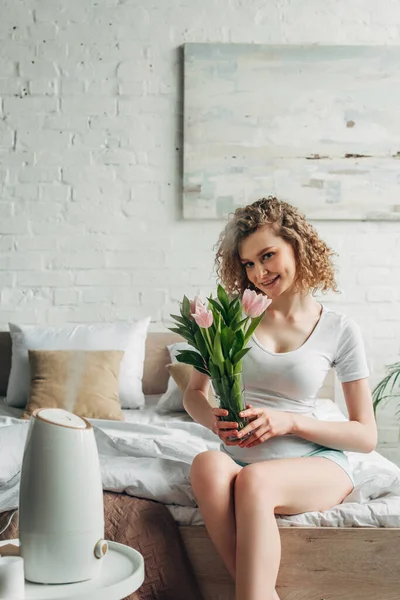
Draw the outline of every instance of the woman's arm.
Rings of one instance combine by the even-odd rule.
[[[194,368],[192,374],[184,394],[183,403],[184,407],[187,412],[195,421],[211,430],[213,427],[213,418],[212,407],[208,400],[208,392],[210,385],[210,381],[208,376],[199,372]]]
[[[291,432],[307,440],[332,448],[343,450],[369,453],[375,449],[377,442],[377,429],[373,409],[371,394],[367,378],[344,383],[342,383],[343,390],[349,415],[349,422],[334,422],[322,421],[309,417],[292,413],[293,419],[293,426]]]

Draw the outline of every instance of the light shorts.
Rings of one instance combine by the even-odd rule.
[[[344,452],[336,449],[326,448],[328,447],[322,447],[303,456],[306,457],[322,457],[330,460],[334,462],[340,466],[347,474],[351,481],[354,488],[355,482],[352,470],[348,459]],[[251,463],[246,463],[236,460],[235,461],[238,465],[244,467]]]

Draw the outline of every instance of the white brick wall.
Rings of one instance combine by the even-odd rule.
[[[5,328],[8,321],[54,323],[125,319],[152,313],[153,329],[162,328],[183,293],[209,292],[214,286],[212,249],[223,223],[181,221],[182,105],[182,71],[180,46],[185,42],[383,44],[398,43],[400,28],[400,4],[395,0],[326,0],[280,1],[158,0],[96,0],[0,0],[0,327]],[[364,332],[372,370],[372,385],[382,374],[384,364],[398,359],[400,348],[400,235],[397,223],[323,223],[316,223],[321,234],[339,253],[341,296],[328,295],[326,302],[358,320]],[[398,456],[397,429],[392,414],[387,410],[387,432],[382,434],[392,456]]]

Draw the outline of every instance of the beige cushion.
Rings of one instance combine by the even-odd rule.
[[[191,376],[193,370],[193,366],[183,363],[177,363],[168,364],[166,367],[169,373],[183,393],[185,392],[187,386]],[[210,386],[208,394],[208,399],[209,403],[213,406],[218,406],[214,395],[212,391],[211,384]]]
[[[100,419],[125,420],[119,402],[118,391],[118,379],[120,367],[124,352],[120,350],[96,351],[83,351],[77,350],[63,351],[41,350],[29,350],[29,359],[31,375],[31,383],[28,403],[22,417],[26,419],[30,417],[34,410],[38,408],[62,408],[83,417]]]
[[[174,343],[184,341],[182,337],[172,332],[152,332],[147,335],[146,342],[145,353],[144,372],[142,382],[144,395],[155,395],[162,394],[167,390],[168,377],[168,373],[165,367],[171,360],[167,346]]]

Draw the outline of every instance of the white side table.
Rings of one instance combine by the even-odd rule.
[[[138,589],[144,581],[144,560],[142,555],[137,551],[125,545],[109,541],[107,554],[102,559],[102,570],[98,578],[79,583],[65,584],[56,584],[48,585],[25,582],[25,600],[121,600]],[[0,542],[0,546],[11,543],[19,546],[19,541],[14,539]]]

